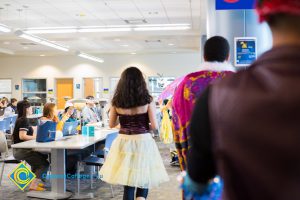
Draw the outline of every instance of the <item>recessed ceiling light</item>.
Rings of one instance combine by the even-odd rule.
[[[125,47],[128,47],[130,45],[126,44],[123,44],[119,46]]]
[[[40,56],[42,57],[46,56],[42,54]]]
[[[132,55],[136,55],[136,52],[131,52],[133,53],[129,53]]]
[[[3,41],[3,44],[8,45],[11,43],[9,41],[5,41],[4,43]]]
[[[167,44],[170,46],[174,46],[176,44],[171,43]]]

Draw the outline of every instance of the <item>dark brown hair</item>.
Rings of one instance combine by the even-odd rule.
[[[26,113],[27,108],[31,107],[30,106],[30,103],[28,101],[24,100],[23,101],[19,101],[17,104],[18,118],[24,117],[22,118],[27,118],[27,111]]]
[[[275,14],[268,17],[267,22],[271,28],[272,29],[278,30],[289,31],[295,32],[300,34],[300,17],[298,16],[281,13],[277,13],[279,14]]]
[[[10,103],[12,104],[18,100],[15,98],[11,98],[11,102]]]
[[[43,117],[45,117],[52,120],[56,122],[58,121],[57,117],[54,112],[54,107],[57,106],[53,103],[47,103],[44,105],[43,112]]]
[[[123,72],[119,81],[117,85],[115,93],[112,100],[112,105],[118,108],[132,108],[145,105],[150,103],[152,102],[152,98],[147,88],[145,80],[142,73],[138,68],[134,67],[129,67]]]

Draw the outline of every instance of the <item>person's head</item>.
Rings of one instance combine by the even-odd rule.
[[[1,103],[3,107],[7,107],[8,105],[8,99],[5,97],[4,97],[1,99]]]
[[[272,32],[274,45],[292,44],[296,44],[300,45],[299,36],[300,38],[300,1],[294,0],[284,0],[286,1],[278,0],[258,0],[257,7],[257,11],[259,16],[260,22],[266,21],[270,28]]]
[[[22,100],[24,101],[19,101],[17,104],[18,118],[22,117],[26,118],[27,116],[32,114],[32,108],[29,102],[30,101]]]
[[[13,98],[11,98],[11,102],[10,102],[12,106],[17,106],[17,99]]]
[[[75,108],[73,104],[73,103],[68,102],[65,104],[65,108],[64,112],[68,114],[70,117],[74,112]]]
[[[86,97],[87,101],[86,103],[88,107],[94,107],[95,103],[94,98],[93,96],[88,96]]]
[[[152,98],[148,91],[145,80],[142,73],[138,68],[134,67],[130,67],[123,71],[123,72],[119,81],[116,88],[115,93],[112,100],[112,105],[118,108],[132,108],[145,105],[150,103],[152,102]]]
[[[224,62],[228,60],[229,59],[230,47],[228,41],[224,38],[220,36],[215,36],[210,38],[206,41],[206,42],[204,46],[204,60],[208,62]]]
[[[53,103],[46,103],[44,106],[43,113],[43,117],[47,118],[54,121],[56,120],[56,111],[57,113],[56,105]]]

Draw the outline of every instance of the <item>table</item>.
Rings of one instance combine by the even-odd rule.
[[[96,143],[105,140],[107,135],[113,133],[118,132],[118,129],[108,129],[102,128],[104,129],[99,129],[95,130],[95,136],[91,137],[79,135],[71,136],[66,137],[60,140],[55,141],[46,143],[39,143],[34,140],[32,140],[12,145],[12,148],[17,148],[40,149],[44,149],[46,148],[51,149],[51,174],[55,175],[59,175],[66,174],[65,167],[65,149],[75,149],[79,150],[95,144]],[[58,179],[51,179],[51,191],[41,192],[32,191],[27,193],[28,198],[29,197],[41,198],[46,199],[65,199],[71,197],[72,193],[66,191],[66,181],[65,176]]]

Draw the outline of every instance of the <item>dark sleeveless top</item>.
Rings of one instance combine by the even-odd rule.
[[[130,115],[118,114],[121,127],[120,130],[120,134],[134,135],[139,134],[149,133],[150,129],[149,124],[149,118],[148,113],[144,113],[140,114]]]

